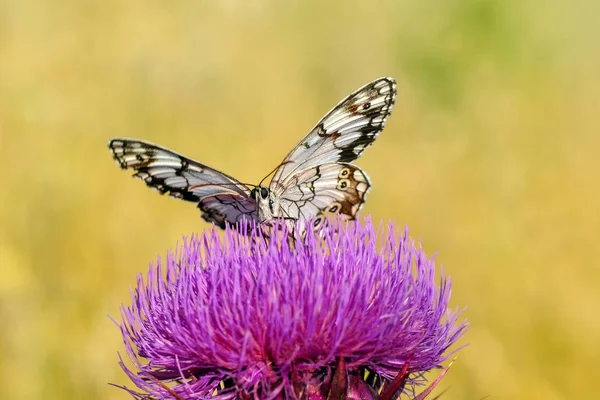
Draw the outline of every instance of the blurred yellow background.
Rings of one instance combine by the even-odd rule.
[[[118,316],[120,303],[130,303],[128,288],[156,255],[175,245],[182,235],[208,228],[193,205],[159,196],[115,166],[106,145],[110,137],[129,136],[157,142],[248,182],[257,183],[333,105],[359,86],[386,74],[398,80],[398,100],[384,133],[357,163],[369,173],[374,186],[362,213],[406,223],[454,280],[453,306],[466,306],[471,327],[461,343],[469,343],[439,387],[448,389],[442,399],[572,399],[598,397],[600,342],[599,295],[600,105],[600,3],[589,1],[560,2],[507,0],[331,2],[307,1],[86,1],[0,0],[0,255],[0,399],[126,399],[130,396],[106,383],[130,384],[117,364],[117,351],[124,351],[120,334],[107,315]]]

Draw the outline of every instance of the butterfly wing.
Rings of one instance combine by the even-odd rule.
[[[171,197],[197,203],[205,220],[224,228],[228,222],[234,224],[243,219],[256,219],[256,203],[250,196],[250,191],[246,186],[229,176],[207,166],[182,156],[172,151],[148,142],[132,139],[117,138],[110,141],[108,145],[116,162],[124,169],[130,169],[136,172],[133,176],[144,181],[146,185],[158,191],[162,194],[168,193]]]
[[[198,204],[202,212],[202,218],[209,223],[213,223],[223,229],[229,224],[236,224],[243,220],[257,220],[256,202],[246,195],[241,196],[237,193],[219,193],[203,197]]]
[[[303,171],[299,174],[294,175],[286,189],[279,198],[279,203],[282,216],[287,219],[304,220],[312,218],[316,229],[320,225],[327,214],[339,214],[345,219],[353,219],[365,201],[365,197],[371,185],[366,173],[356,166],[345,163],[327,163]]]
[[[386,120],[390,114],[396,98],[396,84],[393,78],[384,77],[376,80],[362,87],[344,99],[322,118],[319,122],[300,142],[288,155],[274,174],[271,184],[271,189],[287,185],[286,179],[296,174],[302,175],[304,170],[311,170],[317,166],[328,163],[349,163],[360,157],[366,147],[372,144],[384,127]]]

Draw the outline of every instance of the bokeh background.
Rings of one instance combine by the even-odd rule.
[[[469,343],[439,387],[448,389],[443,399],[551,399],[595,398],[598,394],[600,343],[599,307],[600,101],[600,3],[591,1],[504,0],[290,1],[234,1],[0,0],[0,395],[1,399],[128,399],[128,395],[106,383],[129,383],[117,364],[117,351],[123,350],[120,334],[107,315],[117,316],[137,273],[187,234],[208,228],[193,205],[156,195],[115,166],[105,145],[112,136],[130,136],[157,142],[249,182],[259,182],[326,111],[354,89],[382,75],[398,79],[398,102],[383,134],[358,162],[369,174],[374,184],[363,213],[405,222],[454,279],[453,306],[464,307],[471,326],[462,343]]]

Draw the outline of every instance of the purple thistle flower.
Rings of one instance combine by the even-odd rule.
[[[134,366],[129,369],[122,360],[121,366],[141,392],[125,389],[137,399],[385,399],[398,398],[400,391],[414,396],[416,386],[424,384],[423,372],[436,368],[452,354],[445,351],[465,332],[466,324],[458,321],[459,313],[448,309],[451,285],[449,278],[442,276],[438,285],[435,280],[435,265],[409,237],[406,229],[402,235],[393,223],[386,229],[375,229],[368,218],[365,223],[341,224],[337,232],[332,229],[322,231],[321,238],[310,230],[303,240],[288,241],[285,225],[281,234],[267,241],[260,229],[249,228],[250,234],[245,237],[228,228],[222,240],[215,230],[188,239],[162,262],[160,258],[150,269],[145,280],[139,276],[131,307],[122,307],[121,328],[127,352]]]

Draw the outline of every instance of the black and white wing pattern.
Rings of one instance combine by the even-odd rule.
[[[392,78],[380,78],[364,86],[348,96],[323,117],[319,122],[294,148],[276,170],[268,189],[259,185],[252,190],[237,180],[205,165],[184,157],[172,151],[142,140],[117,138],[109,142],[113,157],[123,169],[130,169],[135,172],[133,176],[144,181],[148,186],[176,198],[197,203],[205,220],[221,227],[247,220],[268,223],[281,216],[291,222],[311,220],[318,229],[328,213],[340,214],[344,219],[353,219],[365,201],[365,197],[371,185],[365,172],[350,163],[357,159],[382,131],[396,99],[396,84]]]
[[[296,146],[285,158],[273,176],[272,185],[284,185],[287,178],[301,171],[331,162],[349,163],[360,157],[365,149],[372,144],[382,130],[396,100],[396,84],[394,78],[382,77],[360,88],[345,98],[322,118],[317,124]]]
[[[300,142],[285,159],[275,173],[270,188],[279,198],[282,216],[293,219],[301,219],[314,218],[315,228],[321,223],[326,213],[337,213],[348,219],[353,219],[365,201],[366,194],[371,185],[366,173],[359,168],[349,163],[357,159],[382,131],[396,99],[396,82],[391,78],[384,77],[369,83],[348,96],[330,111]]]
[[[283,217],[295,220],[312,220],[315,228],[319,228],[327,213],[338,214],[344,219],[353,219],[363,204],[367,193],[371,185],[366,173],[356,166],[345,163],[328,163],[304,170],[299,174],[294,175],[288,187],[279,200]]]
[[[110,141],[108,145],[116,162],[124,169],[135,170],[134,177],[142,180],[150,187],[163,194],[167,193],[175,198],[197,203],[205,220],[223,228],[229,223],[234,224],[244,219],[257,220],[257,208],[255,200],[251,199],[249,189],[237,180],[212,168],[182,156],[172,151],[148,142],[132,139],[118,138]]]

